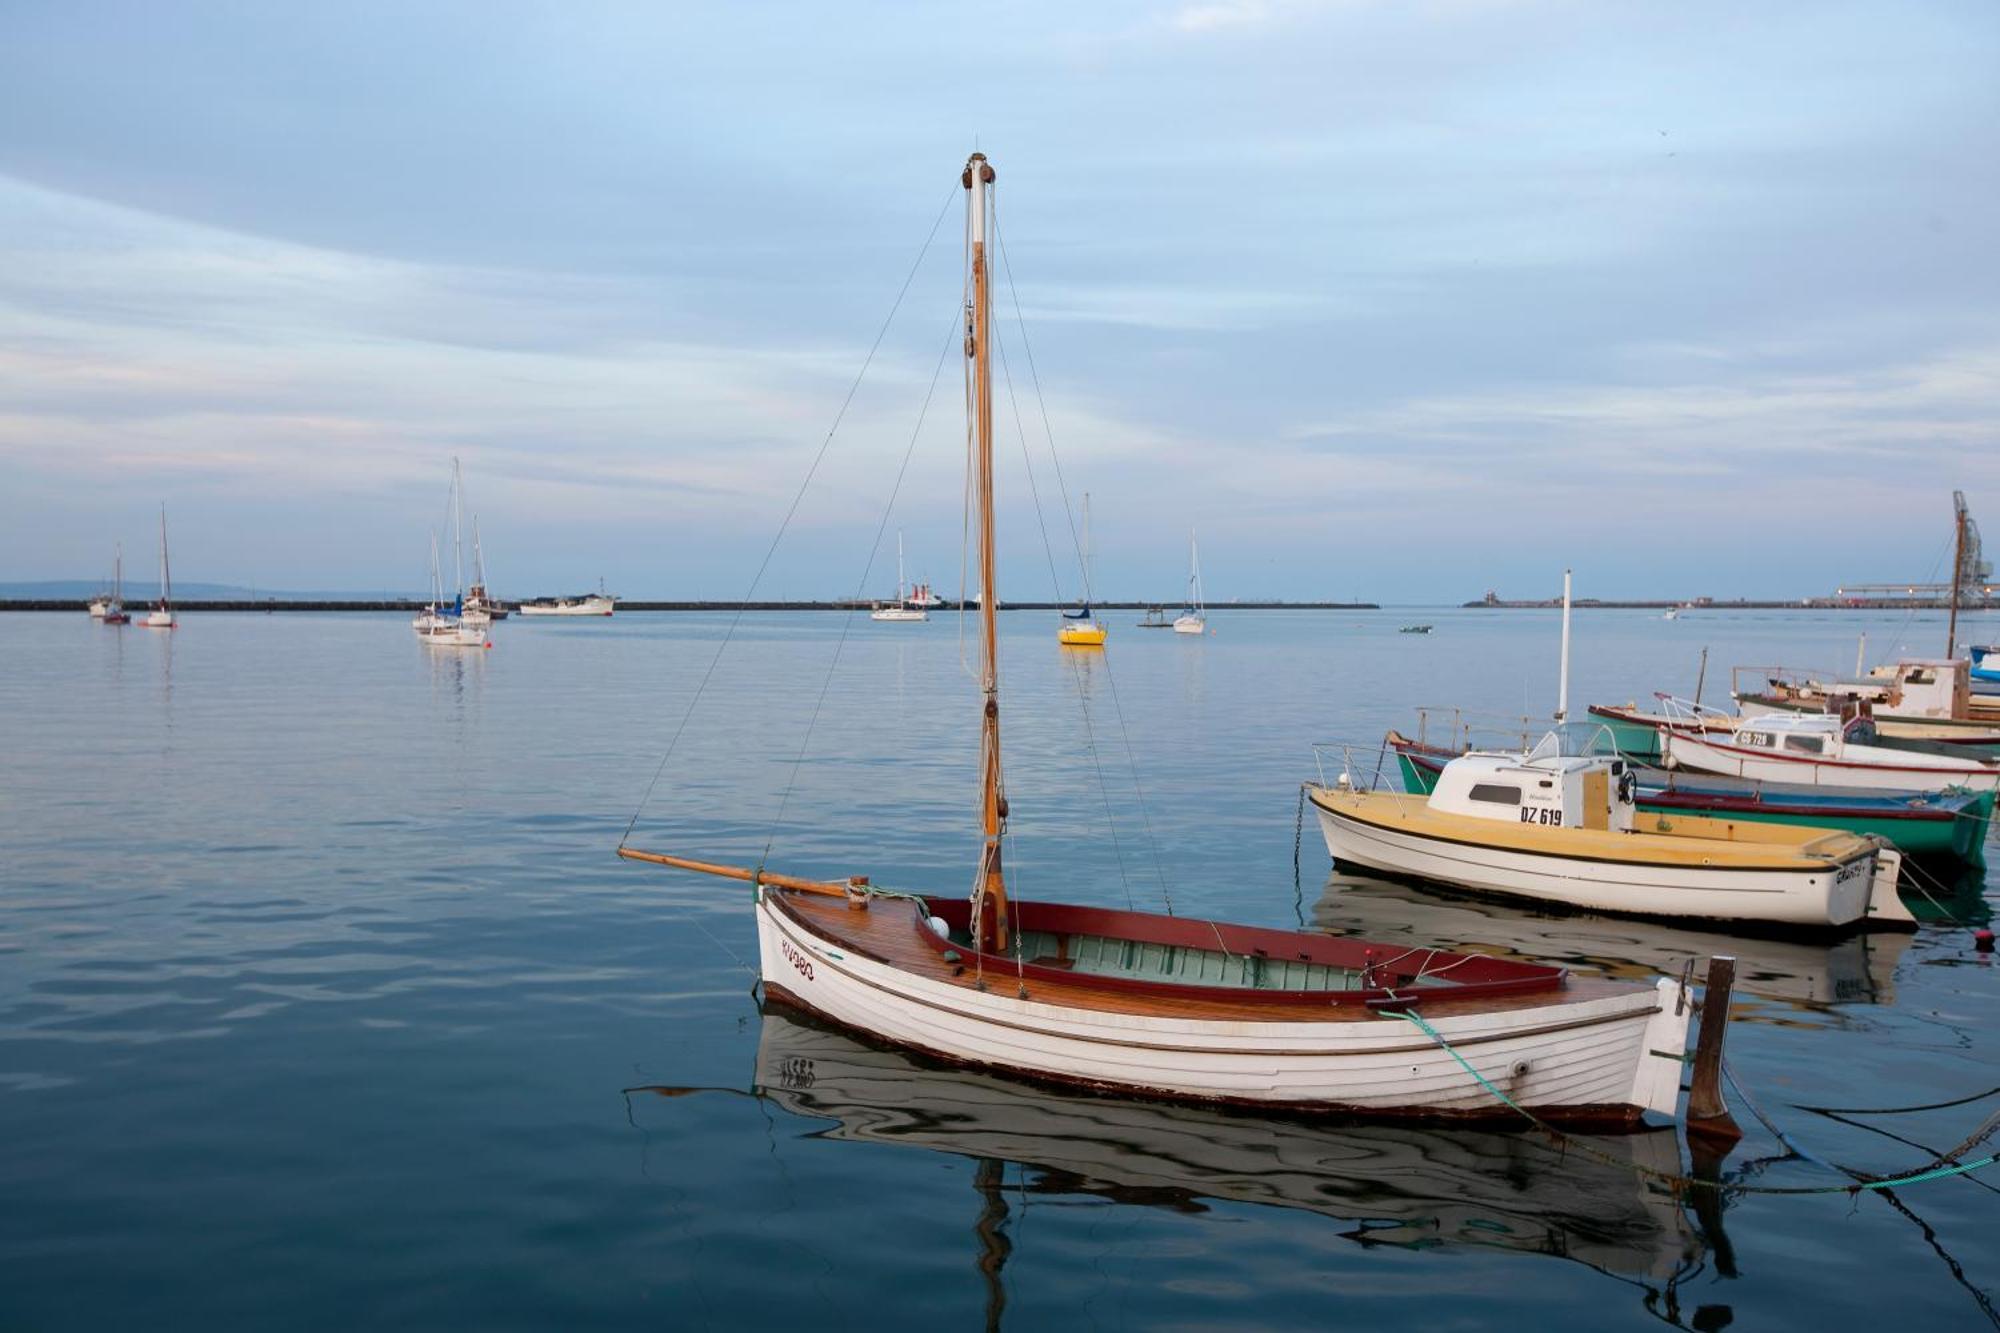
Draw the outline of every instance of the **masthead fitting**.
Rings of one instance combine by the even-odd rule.
[[[972,244],[983,245],[985,241],[986,215],[986,188],[995,180],[995,172],[982,153],[973,153],[961,175],[962,186],[971,191],[969,238]]]

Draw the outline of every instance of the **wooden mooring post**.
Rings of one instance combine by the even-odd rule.
[[[1704,994],[1699,1006],[1700,1022],[1687,1110],[1687,1130],[1691,1138],[1701,1135],[1734,1143],[1743,1135],[1727,1108],[1722,1089],[1722,1064],[1736,960],[1730,956],[1715,956],[1710,959]]]

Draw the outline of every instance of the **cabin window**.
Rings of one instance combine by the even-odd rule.
[[[1824,753],[1824,740],[1821,736],[1801,735],[1790,735],[1785,738],[1785,749],[1815,754]]]
[[[1482,783],[1473,785],[1469,793],[1471,800],[1517,806],[1522,802],[1521,790],[1515,786]]]

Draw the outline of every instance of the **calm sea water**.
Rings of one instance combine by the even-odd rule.
[[[81,616],[0,616],[0,1326],[1007,1328],[1987,1328],[2000,1275],[2000,1174],[1943,1180],[1885,1198],[1744,1196],[1701,1216],[1626,1169],[1516,1134],[1329,1128],[1067,1096],[926,1066],[760,1010],[750,992],[754,937],[745,889],[618,861],[612,854],[729,622],[725,617],[622,615],[612,622],[501,624],[490,653],[427,653],[398,617],[190,615],[176,634],[102,629]],[[1720,949],[1745,960],[1730,1058],[1759,1103],[1811,1151],[1867,1170],[1898,1171],[1961,1139],[1998,1104],[1841,1121],[1796,1106],[1892,1107],[1952,1099],[2000,1084],[2000,973],[1958,924],[1828,944],[1742,941],[1663,927],[1528,914],[1330,876],[1312,828],[1293,881],[1296,796],[1317,739],[1375,740],[1422,703],[1541,715],[1554,705],[1553,612],[1231,613],[1201,641],[1137,628],[1121,613],[1102,656],[1059,651],[1048,615],[1003,615],[1004,735],[1017,839],[1015,893],[1488,945],[1636,976]],[[636,825],[635,843],[822,873],[947,892],[970,885],[976,713],[956,616],[905,626],[802,614],[745,618]],[[1579,612],[1574,701],[1692,692],[1704,644],[1712,699],[1736,662],[1850,667],[1864,629],[1874,656],[1939,649],[1941,617]],[[1733,1160],[1765,1185],[1836,1183],[1743,1117],[1750,1134]],[[1672,1169],[1680,1151],[1671,1132],[1600,1141],[1614,1158]],[[1979,882],[1951,910],[1981,908]]]

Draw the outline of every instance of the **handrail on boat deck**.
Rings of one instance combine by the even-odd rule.
[[[1503,743],[1509,737],[1519,740],[1519,748],[1527,749],[1544,728],[1535,718],[1465,710],[1459,706],[1429,705],[1414,708],[1418,721],[1416,741],[1421,744],[1449,744],[1471,749],[1476,725],[1482,735],[1497,735]],[[1433,741],[1429,735],[1433,715],[1448,715],[1448,742]]]
[[[1699,725],[1709,718],[1733,723],[1737,720],[1736,716],[1716,707],[1673,695],[1669,692],[1655,691],[1655,697],[1663,706],[1663,714],[1670,723],[1685,725]]]
[[[1337,787],[1340,778],[1346,778],[1350,789],[1402,791],[1400,784],[1393,788],[1386,786],[1390,746],[1386,737],[1382,741],[1371,744],[1339,740],[1310,743],[1321,787]],[[1334,781],[1329,781],[1325,772],[1328,753],[1338,751],[1341,765],[1338,776]],[[1355,776],[1362,772],[1369,760],[1369,750],[1374,750],[1373,761],[1374,767],[1364,788]]]

